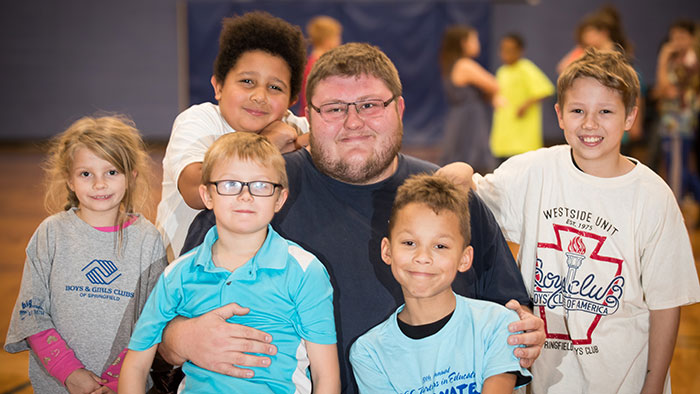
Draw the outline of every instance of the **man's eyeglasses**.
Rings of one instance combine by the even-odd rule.
[[[373,99],[347,103],[343,102],[339,102],[324,104],[318,107],[309,102],[309,107],[319,113],[325,122],[332,122],[344,120],[347,116],[350,105],[354,106],[358,116],[364,119],[380,116],[384,111],[384,110],[397,96],[393,96],[385,102],[379,99]]]
[[[283,185],[265,181],[253,181],[245,182],[234,180],[222,180],[218,181],[213,181],[208,183],[215,185],[218,194],[224,196],[234,196],[240,194],[242,191],[247,185],[249,193],[253,196],[265,197],[273,195],[277,187],[281,187]]]

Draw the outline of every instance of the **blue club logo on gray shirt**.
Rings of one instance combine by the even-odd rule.
[[[115,281],[122,274],[118,273],[118,269],[112,261],[108,260],[102,260],[94,259],[80,271],[85,272],[86,277],[92,284],[99,285],[108,285]]]

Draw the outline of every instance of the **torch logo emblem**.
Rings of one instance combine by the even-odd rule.
[[[570,242],[567,249],[569,251],[565,253],[566,257],[566,261],[568,268],[566,279],[563,286],[563,292],[567,297],[570,292],[570,285],[574,280],[578,269],[580,268],[585,257],[586,250],[584,242],[580,236],[575,236]],[[565,308],[565,313],[568,318],[569,310]]]
[[[580,267],[582,263],[585,258],[586,249],[581,237],[576,235],[570,242],[568,246],[568,252],[566,252],[566,262],[568,266],[568,270],[566,280],[566,284],[563,288],[567,290],[570,283],[572,283],[575,278],[576,272]]]

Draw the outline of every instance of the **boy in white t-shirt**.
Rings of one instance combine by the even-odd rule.
[[[622,135],[633,125],[637,112],[635,101],[639,93],[637,74],[620,53],[587,50],[584,56],[567,67],[558,79],[556,113],[568,145],[556,146],[514,156],[488,176],[473,175],[475,190],[494,213],[507,239],[520,245],[518,259],[526,286],[534,302],[535,310],[544,320],[547,338],[542,353],[532,367],[533,376],[532,393],[670,393],[669,368],[678,329],[680,306],[700,301],[700,288],[687,232],[674,196],[663,180],[640,162],[619,154]]]
[[[265,136],[284,153],[308,144],[308,124],[305,119],[294,116],[287,108],[296,102],[301,86],[306,54],[306,45],[300,28],[264,12],[252,12],[236,17],[224,19],[219,39],[219,51],[214,64],[214,75],[210,78],[218,105],[207,102],[193,106],[184,111],[175,119],[163,162],[162,196],[157,211],[156,226],[162,234],[170,262],[179,255],[188,229],[197,212],[205,207],[198,193],[202,162],[206,151],[217,138],[227,133],[239,131],[258,133]]]
[[[496,303],[457,296],[451,288],[457,272],[466,272],[471,266],[473,257],[468,196],[443,176],[422,174],[412,176],[399,187],[392,208],[388,229],[388,237],[383,238],[381,246],[382,261],[391,266],[392,274],[401,287],[405,303],[385,321],[358,338],[351,348],[350,359],[360,393],[481,393],[485,394],[512,393],[514,386],[526,385],[531,379],[530,373],[520,365],[513,353],[515,346],[507,344],[508,324],[518,320],[517,314]]]

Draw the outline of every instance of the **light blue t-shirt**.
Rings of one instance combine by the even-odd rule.
[[[509,372],[519,373],[518,383],[522,386],[531,380],[531,372],[519,366],[519,360],[512,354],[515,347],[507,344],[507,338],[510,334],[507,327],[511,322],[519,320],[517,314],[496,303],[471,299],[456,295],[456,307],[452,317],[442,329],[433,335],[415,340],[404,335],[398,326],[397,316],[404,306],[399,307],[389,318],[360,337],[353,345],[350,352],[350,359],[357,384],[361,393],[398,393],[405,394],[442,393],[461,393],[465,394],[480,393],[485,379],[498,374]]]
[[[247,315],[231,317],[228,321],[256,328],[270,334],[278,351],[271,359],[271,365],[267,368],[252,367],[255,373],[254,378],[246,379],[231,377],[203,369],[189,362],[182,365],[186,376],[184,392],[271,393],[310,392],[311,385],[308,375],[309,362],[303,340],[320,344],[336,344],[332,297],[333,290],[324,266],[319,260],[296,244],[283,238],[269,226],[267,238],[255,256],[233,272],[215,266],[212,260],[211,249],[218,236],[216,225],[210,229],[202,244],[173,262],[165,270],[148,300],[137,323],[128,349],[143,351],[160,342],[164,326],[176,316],[195,317],[232,302],[251,309]]]

